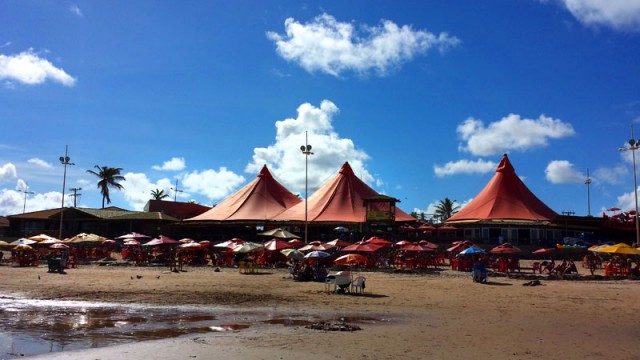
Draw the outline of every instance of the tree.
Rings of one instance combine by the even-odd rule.
[[[105,198],[108,204],[112,203],[111,202],[109,194],[109,188],[114,188],[120,190],[125,188],[119,183],[122,181],[126,181],[125,177],[120,174],[123,169],[121,168],[113,168],[105,166],[101,166],[95,165],[94,167],[99,171],[87,170],[87,172],[96,176],[100,179],[97,184],[97,188],[100,189],[101,193],[103,197],[102,204],[102,208],[106,207],[105,206]]]
[[[456,204],[456,201],[448,198],[443,199],[440,203],[436,206],[435,213],[438,217],[440,217],[443,221],[449,218],[459,211],[460,206]]]
[[[170,196],[163,191],[165,190],[156,189],[151,191],[151,196],[152,196],[154,200],[161,200],[168,197]]]

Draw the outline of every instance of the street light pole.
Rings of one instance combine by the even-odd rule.
[[[23,211],[23,215],[26,211],[26,207],[27,195],[30,194],[34,194],[34,192],[32,192],[28,191],[28,184],[25,183],[26,188],[23,190],[20,191],[24,193],[24,200]]]
[[[640,245],[640,227],[638,215],[638,206],[637,183],[636,166],[635,151],[640,149],[640,140],[636,141],[633,137],[633,125],[631,128],[631,138],[628,142],[630,146],[629,147],[619,148],[620,151],[631,151],[632,153],[633,172],[634,188],[635,209],[635,213],[634,217],[636,230],[636,246]]]
[[[305,131],[305,145],[300,146],[300,149],[305,156],[305,215],[305,224],[304,241],[306,245],[308,242],[308,200],[307,202],[308,194],[308,159],[309,155],[313,155],[313,152],[311,152],[312,146],[308,144],[308,132]]]
[[[66,182],[66,173],[68,165],[76,165],[70,162],[70,158],[68,155],[68,145],[66,145],[65,155],[63,158],[62,155],[59,159],[61,163],[64,167],[62,194],[61,207],[60,218],[59,235],[59,239],[62,239],[63,229],[64,202]]]
[[[69,196],[73,196],[74,200],[74,208],[78,207],[77,206],[77,197],[81,195],[82,194],[77,194],[79,193],[77,192],[82,190],[82,188],[70,188],[69,190],[73,192],[73,193],[74,194]]]
[[[586,186],[587,184],[588,202],[588,216],[591,216],[590,209],[590,184],[592,183],[592,179],[589,176],[589,169],[587,169],[587,177],[585,181]]]

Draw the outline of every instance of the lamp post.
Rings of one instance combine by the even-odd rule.
[[[64,202],[66,182],[66,173],[68,165],[75,165],[75,163],[70,162],[70,158],[68,155],[68,145],[66,145],[65,156],[61,156],[59,159],[61,163],[64,167],[63,184],[62,190],[61,211],[60,216],[59,239],[62,239],[63,229]]]
[[[26,206],[27,196],[29,194],[34,194],[34,192],[32,192],[28,191],[28,184],[25,183],[26,188],[23,190],[20,191],[24,193],[24,197],[23,214],[24,214],[26,210]]]
[[[308,144],[308,132],[305,131],[305,145],[300,146],[300,149],[305,156],[305,215],[305,224],[304,241],[306,245],[308,242],[308,200],[307,202],[308,194],[308,159],[309,155],[313,155],[313,152],[311,152],[312,146]]]
[[[640,149],[640,140],[637,141],[633,139],[633,127],[631,127],[631,138],[628,142],[630,146],[628,147],[619,148],[620,151],[631,151],[632,153],[633,172],[634,188],[635,209],[635,213],[634,217],[636,230],[636,247],[640,242],[640,225],[638,222],[638,206],[637,183],[636,168],[635,151]]]
[[[591,216],[590,211],[590,184],[592,183],[592,179],[589,176],[589,169],[587,169],[587,177],[585,181],[586,186],[587,184],[588,202],[588,216]]]

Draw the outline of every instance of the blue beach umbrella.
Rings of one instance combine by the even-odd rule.
[[[330,256],[330,254],[326,252],[320,251],[313,251],[308,253],[303,257],[308,258],[322,258]]]
[[[459,253],[461,255],[469,255],[476,254],[485,253],[484,249],[477,247],[470,247],[464,250]]]

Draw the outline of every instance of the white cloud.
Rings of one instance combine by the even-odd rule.
[[[625,193],[617,198],[617,204],[616,206],[624,211],[636,210],[635,209],[635,197],[634,193],[630,192],[626,193]],[[636,191],[638,191],[637,188]]]
[[[600,168],[595,170],[592,177],[594,185],[601,185],[606,184],[615,185],[620,184],[624,181],[623,178],[628,175],[629,171],[626,167],[620,165],[609,168]]]
[[[586,179],[586,175],[578,171],[573,168],[573,164],[566,160],[555,160],[550,162],[545,170],[545,175],[547,180],[554,184],[574,184],[583,183]]]
[[[458,134],[462,140],[466,141],[466,145],[461,144],[458,149],[469,152],[477,156],[487,156],[506,153],[510,150],[523,151],[548,145],[548,139],[556,139],[574,135],[574,129],[570,124],[542,115],[537,119],[524,119],[515,113],[490,124],[487,128],[482,121],[472,118],[467,119],[457,127]]]
[[[21,178],[16,182],[15,190],[5,189],[0,189],[0,215],[5,216],[19,214],[23,213],[23,208],[27,212],[38,211],[48,209],[59,208],[61,204],[61,193],[57,192],[51,192],[40,194],[26,194],[26,203],[25,200],[25,193],[20,190],[26,189],[26,184]],[[66,196],[65,201],[69,199]]]
[[[48,169],[52,169],[53,167],[54,166],[49,163],[48,163],[45,161],[38,158],[31,158],[33,159],[29,159],[27,162],[38,166],[44,168]]]
[[[65,86],[73,86],[77,81],[63,70],[56,67],[47,60],[41,58],[30,49],[17,55],[8,56],[0,54],[0,79],[11,81],[15,80],[28,85],[38,85],[50,80],[58,82]]]
[[[16,177],[17,176],[16,167],[11,163],[7,163],[1,166],[0,167],[0,181],[4,181],[12,179]]]
[[[561,3],[582,23],[586,25],[597,26],[606,26],[618,30],[640,31],[640,0],[557,0]]]
[[[459,44],[460,40],[445,33],[435,34],[422,30],[415,30],[407,25],[399,26],[391,21],[383,20],[379,26],[362,26],[361,31],[355,29],[353,23],[339,22],[332,16],[325,13],[314,18],[311,22],[303,24],[291,18],[285,20],[285,34],[282,35],[274,32],[268,32],[267,37],[275,43],[277,51],[284,59],[295,62],[309,72],[318,71],[337,76],[346,71],[352,71],[363,74],[372,70],[382,76],[418,55],[434,47],[442,51]]]
[[[169,160],[164,162],[162,166],[156,165],[155,165],[151,167],[155,170],[177,171],[183,170],[186,167],[184,158],[182,158],[174,157]]]
[[[69,11],[75,15],[79,17],[83,17],[83,14],[80,8],[75,4],[69,7]]]
[[[414,208],[413,212],[417,213],[420,220],[422,218],[420,214],[424,214],[424,220],[431,220],[437,221],[441,220],[434,217],[436,213],[437,206],[439,205],[442,200],[434,200],[433,202],[427,205],[427,209],[425,210]],[[459,206],[458,211],[459,211],[469,204],[473,199],[472,198],[462,202],[458,202],[457,200],[453,200],[454,206]]]
[[[308,131],[308,144],[312,145],[313,155],[308,155],[308,172],[309,194],[325,182],[336,175],[341,166],[348,161],[355,174],[366,183],[380,183],[365,168],[364,163],[369,157],[365,152],[356,148],[352,140],[340,137],[333,129],[332,119],[339,111],[338,107],[330,101],[324,99],[318,108],[308,103],[301,104],[297,110],[298,114],[297,118],[291,118],[276,122],[276,134],[275,143],[265,148],[255,148],[252,162],[246,166],[246,173],[257,174],[265,163],[277,180],[295,194],[299,194],[304,197],[305,185],[305,157],[299,147],[305,144],[305,131]]]
[[[124,175],[127,185],[123,191],[125,198],[135,211],[139,211],[143,210],[145,205],[151,198],[151,191],[157,189],[164,190],[164,192],[170,195],[173,195],[171,188],[173,186],[171,180],[167,178],[162,178],[154,183],[148,178],[146,174],[140,173],[131,173],[131,172]],[[181,194],[179,197],[185,196]]]
[[[206,196],[213,201],[219,200],[229,195],[243,183],[245,182],[245,178],[230,171],[226,167],[222,167],[217,171],[210,169],[202,171],[194,171],[185,175],[181,181],[187,191],[201,194]],[[188,197],[189,194],[184,195]]]
[[[488,173],[496,170],[498,164],[494,162],[480,159],[475,161],[465,160],[460,160],[453,162],[449,162],[442,166],[434,165],[434,171],[437,177],[441,177],[459,174],[476,174],[474,173],[483,174]]]

